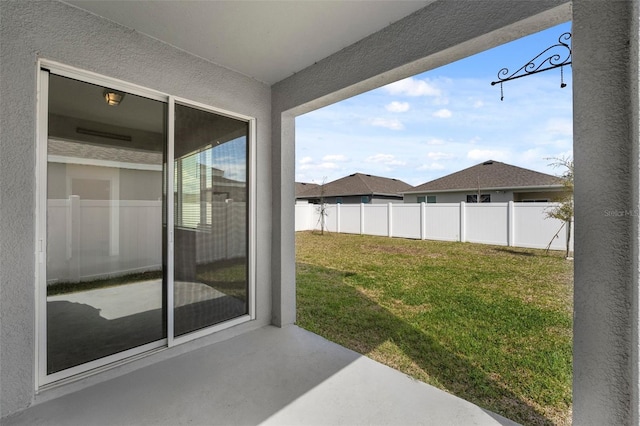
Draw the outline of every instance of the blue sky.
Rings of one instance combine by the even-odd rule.
[[[504,101],[500,102],[500,87],[490,85],[501,68],[507,67],[512,73],[546,48],[557,43],[560,34],[571,31],[571,23],[566,23],[487,51],[300,116],[296,120],[296,181],[322,183],[324,179],[329,182],[355,172],[400,179],[412,185],[418,185],[490,159],[552,174],[561,172],[549,167],[549,157],[572,156],[572,93],[571,66],[564,67],[565,89],[560,89],[560,68],[504,83]]]

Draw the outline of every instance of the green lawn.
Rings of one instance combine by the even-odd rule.
[[[298,325],[419,379],[523,424],[571,424],[572,312],[573,263],[563,258],[564,253],[466,243],[422,241],[342,234],[317,235],[310,232],[299,232],[296,238]]]

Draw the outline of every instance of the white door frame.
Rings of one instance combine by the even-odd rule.
[[[37,64],[37,108],[36,191],[36,233],[35,237],[36,257],[35,297],[36,303],[36,334],[35,357],[36,366],[35,389],[39,391],[83,378],[148,355],[225,329],[255,319],[256,231],[256,122],[254,118],[174,96],[51,61],[40,59]],[[166,185],[167,255],[167,338],[47,375],[47,340],[46,293],[47,237],[47,165],[49,77],[50,73],[114,89],[166,103],[168,108]],[[249,206],[248,211],[248,314],[175,338],[173,334],[174,326],[173,298],[174,284],[174,236],[173,232],[174,214],[173,192],[174,188],[174,123],[176,102],[185,105],[246,122],[249,128],[248,143]]]

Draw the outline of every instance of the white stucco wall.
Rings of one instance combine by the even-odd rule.
[[[575,202],[574,353],[574,424],[606,425],[637,425],[640,420],[638,414],[638,332],[639,241],[638,232],[640,187],[638,177],[639,164],[638,137],[639,116],[638,71],[638,1],[593,2],[580,0],[573,3],[573,65]],[[621,216],[605,213],[612,210],[624,212]]]
[[[271,319],[270,279],[271,221],[271,203],[270,88],[266,85],[193,56],[131,30],[60,2],[43,1],[31,2],[0,1],[0,8],[0,90],[2,101],[0,116],[0,348],[0,415],[5,416],[34,403],[35,363],[35,231],[36,64],[37,58],[44,58],[248,116],[256,117],[257,121],[257,269],[257,320],[159,353],[72,384],[44,392],[36,400],[45,400],[160,360],[269,323]]]

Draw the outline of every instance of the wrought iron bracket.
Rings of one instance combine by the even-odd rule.
[[[503,68],[497,73],[498,80],[490,83],[493,86],[500,83],[501,95],[501,102],[504,98],[503,89],[503,83],[509,81],[539,73],[557,68],[560,68],[561,82],[560,87],[563,88],[567,86],[564,82],[563,67],[572,63],[571,58],[571,47],[568,43],[571,38],[571,32],[565,32],[558,39],[558,43],[551,46],[546,49],[525,64],[516,71],[510,74],[509,68]]]

